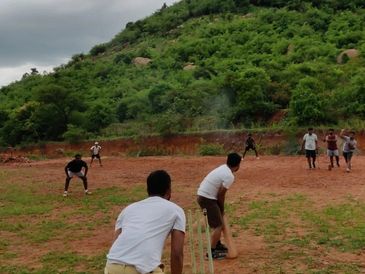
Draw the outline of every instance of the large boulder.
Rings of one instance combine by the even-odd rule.
[[[194,70],[196,67],[197,66],[192,63],[189,63],[187,64],[183,67],[183,70]]]
[[[360,53],[359,52],[357,49],[348,49],[340,53],[337,58],[337,63],[340,64],[346,63],[346,60],[351,59],[358,57]]]
[[[149,58],[141,57],[137,57],[133,59],[132,62],[133,64],[143,66],[148,65],[152,60]]]

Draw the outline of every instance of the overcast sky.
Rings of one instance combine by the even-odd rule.
[[[0,0],[0,87],[20,78],[25,72],[29,72],[31,67],[36,67],[39,72],[49,71],[54,67],[67,62],[72,55],[83,52],[87,53],[94,45],[111,40],[114,36],[124,28],[126,23],[130,21],[135,21],[150,15],[165,3],[169,5],[179,0]]]

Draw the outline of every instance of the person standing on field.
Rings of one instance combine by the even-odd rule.
[[[334,166],[334,158],[335,156],[337,166],[340,167],[339,160],[339,153],[337,143],[337,139],[338,139],[336,134],[334,134],[334,129],[329,129],[328,133],[325,137],[324,142],[328,143],[327,144],[327,154],[330,159],[330,164],[329,169],[332,169]]]
[[[247,138],[245,142],[245,148],[242,158],[244,158],[247,152],[247,151],[252,150],[254,150],[255,154],[257,159],[259,159],[255,141],[253,138],[251,133],[249,133]]]
[[[342,129],[340,133],[340,137],[344,140],[343,149],[343,155],[347,165],[346,172],[350,172],[352,167],[352,165],[351,163],[353,154],[356,149],[357,145],[357,141],[355,139],[355,133],[356,132],[352,131],[349,132],[344,129]]]
[[[88,184],[87,177],[88,167],[85,161],[82,160],[80,154],[75,154],[75,159],[71,161],[65,166],[65,170],[66,178],[63,196],[66,197],[68,196],[68,192],[69,184],[71,180],[74,176],[79,177],[83,182],[85,195],[91,194],[92,193],[88,191]],[[84,171],[81,170],[84,169]]]
[[[313,128],[308,128],[308,133],[305,134],[303,138],[302,147],[302,152],[305,148],[305,152],[309,168],[309,169],[316,168],[316,155],[318,152],[318,142],[317,135],[313,133]]]
[[[91,153],[91,159],[90,166],[92,165],[94,158],[97,158],[99,161],[99,165],[102,166],[101,159],[100,155],[101,147],[98,142],[95,142],[94,147],[93,145],[90,149]]]
[[[185,232],[186,221],[183,209],[169,201],[171,197],[171,179],[168,173],[163,170],[158,170],[151,173],[147,179],[147,186],[148,198],[130,205],[123,210],[118,217],[115,227],[115,240],[107,256],[107,261],[104,274],[117,274],[164,273],[164,267],[161,262],[162,253],[165,241],[170,234],[171,236],[171,274],[182,274],[183,264],[183,256]]]
[[[227,156],[226,163],[218,167],[212,171],[204,178],[199,187],[197,193],[197,200],[200,207],[207,210],[208,224],[213,230],[211,237],[211,250],[213,259],[220,259],[225,258],[228,251],[226,246],[222,244],[220,240],[223,227],[223,222],[225,197],[228,190],[234,182],[234,177],[233,173],[238,171],[240,167],[241,157],[238,153],[232,153]]]

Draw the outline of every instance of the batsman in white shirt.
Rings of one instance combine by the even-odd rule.
[[[97,158],[99,161],[99,165],[102,166],[100,153],[101,149],[101,147],[98,142],[95,142],[94,147],[93,145],[90,149],[91,153],[91,159],[90,166],[92,165],[94,158]]]

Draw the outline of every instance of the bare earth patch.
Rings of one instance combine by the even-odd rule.
[[[324,241],[321,237],[323,224],[317,224],[315,220],[322,220],[320,214],[327,214],[326,207],[346,204],[365,203],[365,156],[355,156],[353,162],[353,172],[346,174],[343,167],[327,171],[327,158],[320,156],[317,170],[307,170],[304,157],[266,156],[258,160],[248,154],[236,176],[236,180],[227,195],[228,213],[240,257],[234,260],[215,261],[216,274],[266,273],[311,273],[315,270],[328,270],[322,273],[365,273],[365,248],[349,250],[336,246],[336,235]],[[108,250],[112,242],[115,218],[128,201],[119,205],[117,201],[107,199],[114,190],[120,190],[120,194],[135,195],[136,200],[143,198],[146,178],[151,171],[162,168],[169,172],[173,180],[173,193],[172,200],[187,210],[197,208],[195,196],[198,185],[209,171],[225,162],[225,157],[203,157],[155,157],[133,158],[103,157],[103,167],[94,164],[89,171],[90,190],[94,193],[89,197],[84,197],[81,182],[74,179],[70,186],[70,196],[65,200],[62,196],[64,180],[64,166],[70,159],[61,159],[42,161],[21,165],[6,164],[0,166],[0,175],[5,174],[6,181],[0,182],[0,191],[4,192],[11,186],[17,186],[21,189],[27,189],[45,199],[45,203],[52,207],[46,214],[37,215],[37,213],[18,216],[7,215],[0,223],[0,254],[3,250],[7,256],[0,256],[0,266],[11,265],[22,265],[34,271],[42,266],[45,255],[54,252],[73,252],[86,258],[94,256],[103,256]],[[48,238],[39,238],[26,234],[26,229],[33,229],[35,233],[40,233],[39,229],[49,228],[53,231]],[[185,273],[191,273],[189,248],[186,240]],[[85,271],[89,273],[101,273],[101,269],[86,269],[82,264],[74,267],[78,271]],[[307,209],[317,213],[313,216],[308,216]],[[167,247],[164,262],[169,264]],[[0,210],[6,206],[6,202],[1,201]],[[20,222],[25,227],[16,228]],[[321,226],[319,230],[315,231],[316,225]],[[267,211],[273,211],[265,217]]]

